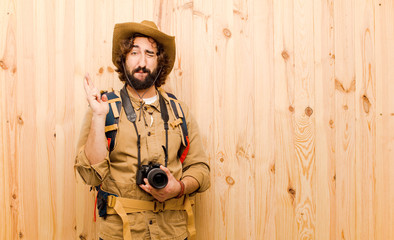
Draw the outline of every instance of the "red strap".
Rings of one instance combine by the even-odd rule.
[[[109,138],[107,139],[108,143],[108,149],[110,149],[111,143],[111,138]]]
[[[183,152],[180,158],[180,162],[183,163],[187,155],[189,150],[190,144],[188,136],[186,136],[187,144],[184,151]]]
[[[93,219],[95,223],[96,221],[96,215],[97,201],[98,193],[97,191],[96,200],[95,198],[94,212],[94,219]]]

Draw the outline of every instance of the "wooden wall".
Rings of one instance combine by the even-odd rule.
[[[386,240],[394,238],[394,2],[390,0],[181,0],[172,1],[156,0],[0,0],[0,134],[0,239],[96,239],[93,218],[94,196],[73,171],[75,147],[82,119],[87,106],[84,96],[82,80],[86,71],[93,77],[96,85],[103,89],[121,86],[111,60],[112,30],[116,22],[154,20],[163,31],[176,36],[177,60],[166,87],[189,105],[199,124],[211,166],[212,188],[199,196],[196,216],[199,239],[366,239]]]

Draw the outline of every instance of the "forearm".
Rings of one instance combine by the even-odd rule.
[[[184,191],[185,196],[186,194],[190,194],[198,190],[199,186],[200,187],[198,182],[195,178],[188,176],[187,176],[180,180],[184,183],[185,186]]]
[[[108,153],[107,145],[107,141],[105,135],[105,117],[98,115],[93,114],[90,129],[85,147],[85,152],[86,156],[91,164],[93,165],[100,162],[104,161]]]

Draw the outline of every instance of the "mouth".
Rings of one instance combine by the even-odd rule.
[[[142,78],[144,78],[149,74],[147,73],[142,71],[138,71],[137,73],[136,71],[134,76],[139,79],[142,80]]]

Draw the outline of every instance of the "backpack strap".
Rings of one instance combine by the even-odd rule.
[[[115,144],[115,140],[117,132],[119,120],[119,116],[121,111],[121,99],[118,94],[113,91],[114,92],[107,92],[101,93],[106,95],[108,99],[109,107],[109,111],[106,117],[105,128],[105,134],[108,141],[108,148],[110,153],[111,153],[113,149]]]
[[[189,140],[187,127],[186,120],[183,110],[180,104],[177,99],[173,94],[166,92],[170,102],[171,108],[174,114],[176,119],[171,125],[173,128],[180,124],[182,136],[182,142],[184,147],[181,147],[178,152],[178,156],[180,159],[181,163],[183,163],[188,153],[190,145],[190,141]]]

